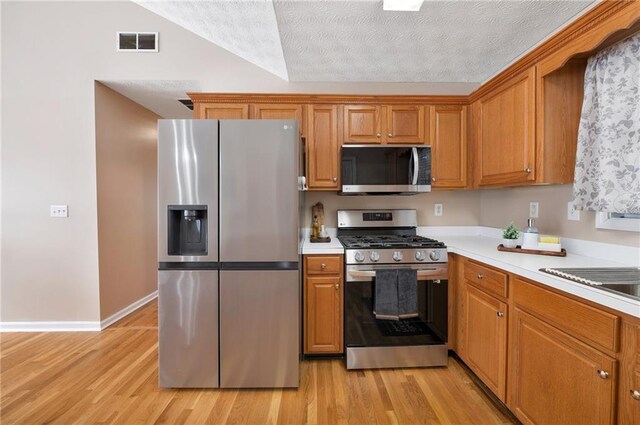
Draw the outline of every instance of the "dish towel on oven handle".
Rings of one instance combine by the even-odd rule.
[[[382,269],[376,271],[374,308],[373,312],[376,319],[385,320],[396,320],[415,317],[418,317],[417,275],[417,271],[409,269]]]

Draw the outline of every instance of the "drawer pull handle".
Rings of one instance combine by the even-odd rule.
[[[477,279],[480,280],[482,280],[484,276],[483,275],[483,274],[478,273],[477,275]]]
[[[597,372],[599,377],[602,379],[607,379],[609,377],[609,373],[606,371],[602,370],[598,370]]]
[[[504,317],[504,312],[498,311],[497,312],[497,317],[501,318]]]
[[[321,263],[320,267],[321,267],[322,270],[326,269],[326,265],[325,263]]]
[[[335,286],[336,291],[338,288],[339,290],[339,285],[340,287],[339,283],[336,283]]]
[[[631,397],[635,399],[636,400],[640,400],[640,391],[636,390],[631,390],[630,393],[631,393]]]
[[[392,138],[393,137],[393,133],[388,133],[388,137]]]

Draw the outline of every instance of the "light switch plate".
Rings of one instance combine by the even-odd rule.
[[[50,205],[50,217],[61,218],[67,218],[68,216],[68,205]]]
[[[567,205],[567,219],[571,221],[580,221],[580,210],[576,210],[575,205],[570,200]]]
[[[434,204],[434,215],[437,216],[442,216],[443,214],[443,204],[437,203],[439,204]]]
[[[539,203],[537,202],[530,202],[529,209],[529,217],[532,218],[538,218],[539,214]]]

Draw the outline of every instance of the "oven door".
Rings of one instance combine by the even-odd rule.
[[[427,146],[401,145],[390,146],[386,145],[373,146],[351,145],[344,145],[341,152],[341,170],[342,194],[391,193],[410,193],[429,192],[431,188],[431,148]]]
[[[346,266],[345,303],[345,343],[347,347],[381,347],[431,345],[441,345],[447,343],[448,307],[448,265],[444,264],[414,265],[370,265],[366,266],[350,265]],[[418,317],[396,321],[376,319],[374,315],[375,273],[377,269],[388,269],[391,268],[413,268],[417,270],[418,286]]]

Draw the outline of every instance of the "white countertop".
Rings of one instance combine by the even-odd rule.
[[[566,257],[559,257],[503,252],[497,250],[497,245],[502,241],[497,238],[479,235],[471,229],[463,232],[456,232],[454,236],[441,233],[443,229],[418,228],[418,234],[440,240],[446,244],[449,252],[461,255],[549,286],[622,312],[640,318],[640,301],[635,300],[619,295],[550,275],[538,270],[542,268],[594,267],[609,267],[640,266],[640,258],[634,262],[636,251],[631,248],[631,255],[616,257],[625,259],[619,262],[608,259],[601,259],[594,256],[573,254],[569,249]],[[335,229],[327,229],[333,240],[329,243],[310,243],[308,235],[305,239],[302,248],[302,254],[342,254],[345,250],[335,236]],[[463,236],[459,233],[469,233]]]

